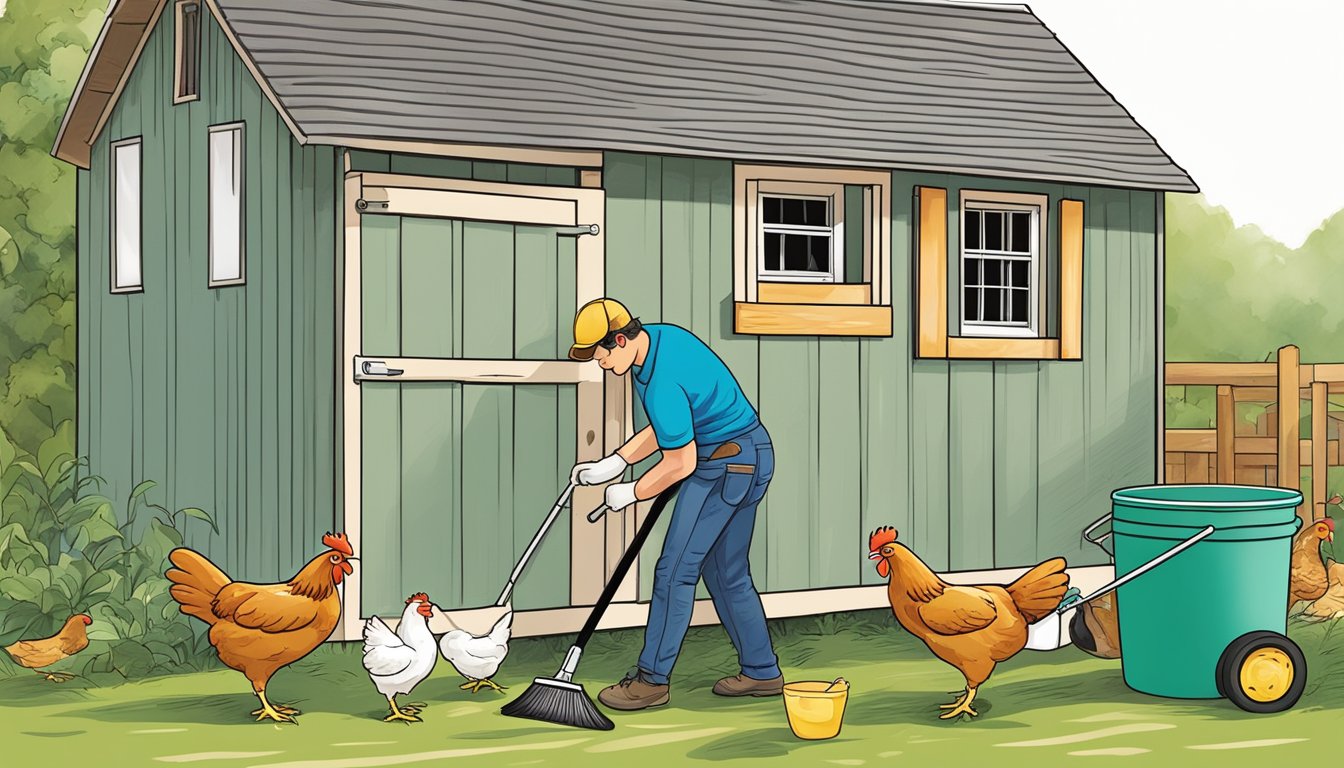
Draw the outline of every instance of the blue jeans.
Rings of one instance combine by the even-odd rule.
[[[697,446],[699,459],[696,471],[682,482],[656,569],[644,647],[637,665],[648,683],[667,684],[690,622],[697,582],[703,577],[723,626],[737,651],[743,675],[757,679],[772,679],[781,675],[766,626],[763,608],[750,574],[749,551],[758,506],[774,472],[774,452],[767,432],[759,423],[751,430],[730,440],[742,448],[738,455],[719,459],[708,459],[720,444]]]

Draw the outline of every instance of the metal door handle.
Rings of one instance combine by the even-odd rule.
[[[362,364],[362,373],[366,376],[385,376],[389,377],[398,376],[405,372],[401,369],[389,368],[383,361],[364,361]]]
[[[600,231],[599,225],[594,224],[582,225],[570,227],[560,227],[556,229],[557,236],[570,236],[597,235]]]

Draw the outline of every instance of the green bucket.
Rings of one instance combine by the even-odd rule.
[[[1255,630],[1285,634],[1292,539],[1301,524],[1296,509],[1304,497],[1297,491],[1279,488],[1224,485],[1168,485],[1125,488],[1114,492],[1112,529],[1117,579],[1155,561],[1176,547],[1186,547],[1149,571],[1120,586],[1118,597],[1123,680],[1134,690],[1163,697],[1193,699],[1219,697],[1218,668],[1220,657],[1233,641]]]

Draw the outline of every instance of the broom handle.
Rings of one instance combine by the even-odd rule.
[[[574,645],[582,650],[595,631],[600,620],[614,598],[615,593],[628,573],[661,513],[681,485],[681,480],[664,490],[656,497],[648,514],[636,533],[631,545],[626,549],[593,608]]]

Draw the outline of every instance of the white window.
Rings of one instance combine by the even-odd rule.
[[[112,205],[111,257],[110,261],[112,293],[142,291],[142,266],[141,233],[142,228],[141,139],[135,138],[113,143],[111,151]]]
[[[761,182],[757,202],[760,262],[758,268],[758,281],[844,283],[844,240],[843,227],[844,189],[843,185],[794,184],[775,182]]]
[[[1047,199],[1042,197],[983,192],[963,192],[961,213],[960,300],[961,336],[1041,337],[1044,270],[1040,251]]]
[[[242,170],[243,128],[241,124],[211,127],[209,135],[209,283],[210,287],[242,284],[245,280],[245,257],[243,245],[243,175]]]

